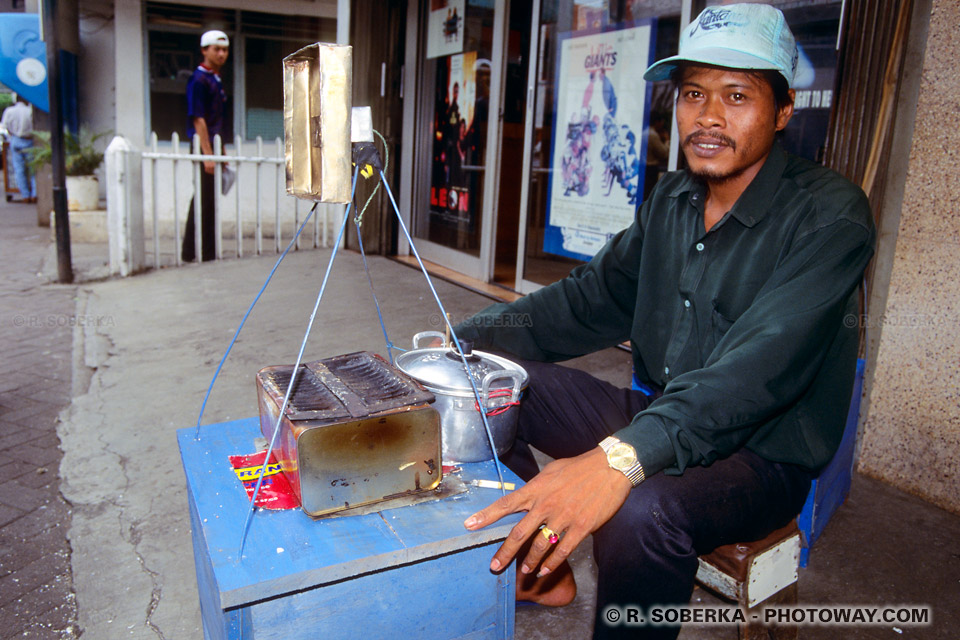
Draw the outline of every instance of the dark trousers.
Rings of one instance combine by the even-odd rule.
[[[608,625],[604,617],[608,607],[638,606],[642,618],[652,605],[683,605],[690,601],[698,564],[697,556],[729,543],[759,539],[787,523],[801,511],[813,475],[797,466],[770,462],[744,449],[708,466],[690,467],[681,476],[655,473],[633,491],[616,515],[594,534],[594,553],[599,571],[594,638],[676,638],[680,627]],[[639,391],[617,388],[586,373],[559,365],[520,361],[532,378],[520,409],[517,443],[501,460],[526,481],[539,471],[527,443],[555,458],[576,456],[595,447],[603,438],[628,424],[635,413],[647,407],[652,400]]]
[[[215,193],[214,175],[208,173],[201,168],[199,190],[200,194],[202,258],[203,261],[216,260],[215,239]],[[187,263],[196,259],[195,235],[195,205],[198,199],[196,193],[190,202],[182,246],[181,259]]]

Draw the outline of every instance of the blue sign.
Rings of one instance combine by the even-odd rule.
[[[0,18],[0,82],[42,111],[49,112],[49,98],[47,80],[46,45],[40,38],[40,23],[38,14],[20,13],[1,13]]]

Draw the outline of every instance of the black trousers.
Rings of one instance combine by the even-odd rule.
[[[793,519],[802,508],[813,476],[801,467],[768,461],[744,449],[708,466],[689,467],[682,475],[654,474],[633,490],[617,514],[594,534],[594,553],[599,571],[594,638],[676,638],[679,626],[625,626],[625,614],[616,625],[609,625],[608,608],[638,607],[642,618],[652,605],[683,605],[690,601],[698,564],[697,556],[729,543],[759,539]],[[649,405],[651,399],[638,391],[619,389],[584,372],[559,365],[520,361],[532,378],[521,406],[516,444],[501,460],[526,481],[539,472],[529,444],[555,458],[576,456],[597,446],[600,440],[626,425],[636,413]]]
[[[215,240],[215,195],[214,174],[209,174],[201,168],[200,177],[199,192],[201,227],[202,261],[211,261],[216,259]],[[185,262],[195,261],[196,257],[195,236],[195,205],[198,199],[196,193],[190,202],[182,246],[181,259]]]

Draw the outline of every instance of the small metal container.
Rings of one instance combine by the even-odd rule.
[[[437,396],[434,405],[441,417],[443,450],[442,457],[444,463],[459,462],[477,462],[493,459],[490,443],[473,389],[465,371],[460,354],[449,347],[420,348],[421,340],[428,337],[443,338],[443,334],[435,331],[425,331],[413,336],[413,349],[395,357],[396,367],[416,380]],[[480,351],[473,351],[467,341],[461,341],[470,369],[470,374],[480,394],[481,404],[487,412],[487,420],[498,456],[507,452],[512,446],[515,439],[519,412],[520,394],[528,383],[528,374],[521,366],[503,357]]]
[[[440,416],[429,404],[435,396],[375,355],[367,352],[357,352],[302,365],[282,419],[274,449],[283,471],[301,502],[302,509],[311,516],[327,515],[348,509],[409,496],[414,497],[437,488],[442,480]],[[261,430],[268,440],[272,439],[293,369],[290,364],[263,368],[257,375]]]
[[[283,61],[285,159],[287,192],[299,198],[330,203],[345,203],[349,201],[352,183],[351,168],[352,46],[316,43],[287,56]]]

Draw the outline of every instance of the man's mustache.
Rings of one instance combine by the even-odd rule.
[[[683,146],[687,146],[691,144],[702,143],[708,143],[715,142],[729,146],[732,150],[736,150],[736,143],[733,139],[718,132],[706,132],[698,131],[690,134],[684,140]]]

